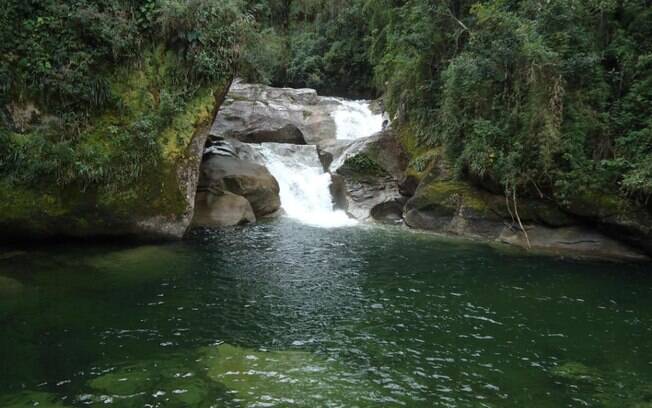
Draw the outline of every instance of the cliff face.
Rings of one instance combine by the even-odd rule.
[[[99,175],[96,181],[59,183],[60,174],[30,182],[0,175],[0,239],[25,238],[123,236],[127,235],[145,239],[181,238],[192,220],[196,188],[203,147],[215,114],[228,88],[228,84],[216,84],[196,90],[181,106],[163,107],[166,96],[173,92],[171,73],[175,68],[176,56],[160,47],[146,52],[137,64],[115,71],[108,80],[118,108],[108,110],[92,117],[71,146],[71,153],[84,152],[106,159],[94,169]],[[48,121],[47,115],[41,115],[30,129],[9,134],[13,144],[28,140]],[[141,140],[144,126],[151,134],[146,141]],[[144,154],[130,151],[144,145]],[[112,177],[101,177],[109,171],[117,175]],[[106,166],[106,170],[99,171],[100,166]]]

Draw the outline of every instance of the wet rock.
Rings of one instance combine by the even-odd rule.
[[[193,222],[193,226],[217,227],[221,227],[255,223],[256,219],[254,212],[249,201],[245,197],[227,192],[223,192],[216,194],[209,191],[197,192],[196,200],[195,215]]]
[[[402,215],[403,210],[404,200],[396,200],[392,201],[387,201],[379,204],[373,207],[370,212],[371,217],[376,221],[383,223],[390,224],[398,224],[403,222]]]
[[[538,250],[559,254],[572,253],[577,256],[585,255],[594,258],[615,258],[637,260],[646,260],[645,256],[629,247],[598,232],[581,226],[570,227],[552,228],[539,225],[534,225],[527,228],[528,237],[531,247]],[[526,248],[527,242],[523,233],[516,229],[504,229],[497,239],[501,242]]]
[[[348,206],[348,202],[346,192],[346,186],[343,177],[336,174],[331,175],[332,183],[331,181],[330,191],[333,198],[334,208],[339,209],[346,211]]]
[[[423,177],[413,195],[407,202],[404,209],[404,217],[406,224],[410,227],[486,241],[495,241],[548,253],[597,258],[613,258],[637,260],[646,259],[639,252],[608,237],[599,231],[585,227],[579,219],[562,211],[551,201],[522,198],[518,201],[518,212],[527,234],[527,240],[516,218],[512,202],[506,202],[505,197],[479,188],[468,182],[454,179],[446,162],[440,157],[441,162],[432,163],[430,169]]]
[[[144,360],[121,367],[116,370],[98,377],[88,382],[88,387],[92,393],[81,396],[79,402],[83,404],[108,405],[120,401],[120,406],[164,406],[208,408],[214,406],[216,401],[223,400],[224,388],[207,377],[192,359],[174,358],[168,358],[164,360]]]
[[[652,213],[647,209],[625,200],[615,195],[597,192],[585,192],[565,200],[565,210],[597,225],[605,233],[614,238],[641,249],[649,255],[652,255]]]
[[[245,143],[274,143],[297,144],[302,145],[306,144],[303,134],[294,124],[287,124],[279,128],[276,127],[270,124],[260,124],[261,128],[256,128],[239,131],[231,131],[226,134],[227,136],[238,140]]]
[[[333,160],[333,154],[323,149],[318,146],[317,148],[317,152],[321,163],[325,172],[328,172],[331,164],[332,164]]]
[[[398,182],[407,166],[407,157],[401,146],[397,141],[393,131],[384,131],[365,139],[354,141],[343,149],[334,150],[336,158],[331,166],[331,170],[341,177],[344,187],[346,202],[345,208],[350,215],[360,220],[376,220],[372,213],[372,209],[378,207],[378,220],[384,219],[384,209],[395,208],[395,203],[402,201],[402,196],[399,191]]]
[[[23,290],[24,288],[23,284],[16,280],[5,276],[0,276],[0,295],[4,295],[13,294],[17,293]]]
[[[403,176],[398,185],[400,194],[406,197],[412,197],[415,193],[419,183],[419,178],[415,175],[408,174]]]
[[[578,362],[568,362],[556,367],[551,370],[553,376],[559,379],[584,382],[589,383],[594,383],[598,382],[600,377],[598,371],[590,368],[583,364]]]
[[[339,363],[322,358],[310,352],[297,350],[261,351],[239,347],[224,343],[217,346],[204,348],[197,363],[204,367],[208,377],[217,383],[223,384],[245,406],[293,406],[312,407],[323,406],[325,401],[331,406],[344,406],[343,400],[355,402],[355,406],[363,406],[363,402],[379,391],[374,384],[362,378],[352,381],[339,375],[342,369]]]
[[[210,158],[202,163],[200,171],[200,178],[197,191],[202,205],[216,202],[208,196],[218,196],[228,192],[245,198],[250,204],[256,217],[264,216],[276,212],[281,207],[279,192],[279,184],[264,166],[242,159],[230,157],[215,156]],[[237,200],[231,197],[227,201],[234,206]],[[211,208],[211,204],[204,208]]]
[[[18,392],[18,393],[0,398],[0,405],[4,408],[23,408],[30,407],[53,408],[62,408],[69,407],[69,405],[63,403],[60,397],[49,393],[29,390]]]

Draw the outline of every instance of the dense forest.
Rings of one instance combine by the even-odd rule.
[[[159,157],[157,137],[209,84],[226,83],[236,74],[248,80],[275,85],[316,88],[324,94],[382,98],[399,131],[411,134],[412,167],[423,168],[434,152],[443,151],[459,176],[509,196],[545,197],[565,206],[578,197],[605,205],[622,200],[650,211],[652,191],[652,3],[648,0],[488,0],[484,1],[384,0],[8,0],[0,11],[0,165],[1,185],[73,185],[88,188],[104,183],[129,184]],[[125,70],[146,66],[146,86],[156,88],[154,105],[145,108],[124,98]],[[99,131],[98,120],[110,123]]]

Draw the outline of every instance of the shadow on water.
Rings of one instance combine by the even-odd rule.
[[[133,246],[110,243],[87,245],[70,243],[15,250],[0,259],[0,406],[127,406],[368,406],[393,405],[416,406],[631,406],[652,402],[652,342],[652,280],[648,265],[572,261],[520,254],[500,248],[448,240],[398,229],[359,227],[320,230],[282,219],[245,228],[193,231],[185,242],[170,244]]]

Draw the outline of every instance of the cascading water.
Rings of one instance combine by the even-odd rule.
[[[352,140],[367,137],[382,130],[383,118],[381,114],[376,114],[371,111],[369,101],[360,101],[352,100],[336,99],[338,106],[331,114],[336,124],[337,131],[336,136],[336,140]]]
[[[383,130],[383,115],[373,113],[370,108],[370,102],[362,100],[358,101],[337,99],[338,107],[331,113],[336,125],[336,139],[349,142],[342,153],[333,162],[330,167],[331,172],[335,171],[351,156],[356,154],[365,144],[364,139],[369,137]]]
[[[272,143],[264,143],[255,147],[266,167],[279,183],[282,207],[288,217],[296,219],[305,224],[322,227],[340,227],[356,225],[357,221],[348,217],[344,211],[334,209],[330,190],[331,180],[331,174],[324,172],[315,145],[295,145]]]

